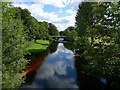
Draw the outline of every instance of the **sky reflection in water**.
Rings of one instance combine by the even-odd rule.
[[[30,86],[32,88],[77,88],[76,81],[76,72],[74,66],[74,53],[72,51],[65,48],[62,43],[59,43],[58,47],[56,52],[52,53],[49,53],[45,60],[45,62],[37,69],[37,73],[33,82]]]

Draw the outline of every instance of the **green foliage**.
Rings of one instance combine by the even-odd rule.
[[[45,22],[39,22],[33,17],[31,15],[30,11],[27,9],[22,9],[19,7],[13,7],[11,4],[11,2],[2,2],[2,65],[2,77],[3,81],[2,82],[3,89],[8,88],[15,88],[19,87],[21,83],[23,83],[25,78],[22,77],[25,76],[21,73],[22,71],[25,67],[28,61],[26,59],[25,61],[24,55],[27,54],[29,52],[34,52],[34,53],[43,51],[48,47],[49,43],[48,41],[44,41],[38,40],[36,39],[43,39],[52,40],[52,39],[49,34],[48,30],[49,26],[49,23]],[[34,39],[38,43],[32,43]],[[27,46],[31,45],[30,47]],[[31,43],[33,44],[32,46]],[[39,43],[41,44],[38,44]],[[27,47],[27,50],[26,49]],[[27,51],[28,50],[28,52]]]
[[[87,27],[88,26],[93,24],[93,17],[94,13],[92,11],[92,5],[91,7],[92,3],[88,2],[83,2],[79,4],[79,6],[75,19],[76,19],[76,23],[75,24],[79,34],[77,34],[81,37],[85,35]]]
[[[48,27],[49,29],[49,23],[44,21],[45,22],[39,22],[40,27],[39,31],[40,37],[38,39],[51,40],[52,39],[49,34]]]
[[[49,28],[48,29],[49,33],[51,36],[55,36],[59,35],[59,32],[54,24],[50,23],[49,24]]]
[[[21,18],[24,22],[25,27],[24,31],[26,35],[26,39],[30,41],[33,39],[36,39],[41,37],[42,36],[39,31],[39,28],[41,31],[41,27],[36,19],[30,15],[30,12],[26,9],[22,9],[21,12]]]
[[[33,39],[38,40],[36,39],[52,40],[52,39],[49,34],[48,27],[49,29],[49,23],[44,21],[45,22],[37,22],[39,21],[32,16],[31,15],[30,11],[27,9],[22,9],[19,7],[13,7],[12,9],[11,7],[11,11],[13,8],[15,12],[13,14],[13,18],[16,18],[14,19],[18,18],[22,20],[23,21],[24,29],[23,30],[26,36],[26,40],[28,41],[32,41]],[[51,30],[50,32],[52,32]]]
[[[76,29],[72,26],[69,26],[67,29],[70,31],[72,31]]]
[[[119,26],[119,20],[118,22],[119,16],[119,14],[118,16],[120,9],[118,7],[120,6],[118,2],[117,4],[110,2],[103,3],[105,2],[101,3],[93,3],[92,6],[90,2],[90,5],[93,7],[92,12],[93,14],[94,12],[93,22],[94,20],[93,24],[87,26],[86,29],[85,34],[83,34],[83,36],[79,41],[80,43],[84,45],[85,52],[83,54],[86,58],[87,56],[90,57],[92,55],[96,54],[91,52],[92,51],[101,50],[98,52],[103,51],[105,51],[108,53],[111,53],[106,51],[109,51],[111,50],[107,50],[106,49],[107,47],[111,47],[109,48],[112,50],[117,47],[112,48],[112,46],[117,46],[119,45],[119,41],[120,39],[118,33],[119,35],[120,31],[118,24]],[[81,6],[79,5],[78,13],[77,15],[76,22],[79,23],[80,19],[77,17],[81,17],[82,11],[80,15],[79,13],[82,8],[82,4],[84,5],[83,8],[84,10],[83,11],[85,12],[84,6],[87,5],[84,3],[82,3]],[[101,52],[101,55],[99,55],[100,56],[102,55],[104,56],[106,55],[102,54],[104,52]],[[88,18],[88,21],[92,19],[90,18]],[[86,41],[89,43],[83,42],[81,41]],[[88,55],[85,54],[88,53]],[[87,4],[88,5],[88,2]],[[84,26],[83,27],[84,29]],[[90,54],[91,53],[93,54]]]
[[[49,41],[45,40],[37,40],[34,42],[44,45],[49,45]]]
[[[25,38],[25,36],[23,30],[24,29],[23,22],[18,18],[15,19],[14,16],[14,12],[16,12],[16,10],[15,9],[11,9],[12,7],[10,3],[4,2],[2,4],[2,17],[3,15],[2,20],[2,86],[3,90],[5,88],[15,88],[21,84],[23,81],[24,83],[24,78],[22,78],[23,75],[18,72],[20,72],[24,69],[26,64],[27,64],[27,60],[24,59],[25,49],[27,45]]]
[[[65,39],[68,41],[74,41],[77,37],[77,33],[76,29],[72,26],[71,26],[66,29],[64,30],[66,31],[61,31],[61,33],[60,31],[61,35],[65,35],[67,37]]]
[[[0,70],[1,68],[0,73],[0,89],[2,89],[2,82],[1,84],[2,80],[2,2],[0,0]]]
[[[34,53],[43,52],[45,49],[46,51],[46,49],[49,45],[49,41],[41,40],[36,40],[35,42],[31,41],[31,42],[27,48],[25,49],[30,53]]]
[[[74,29],[73,31],[68,31],[67,36],[66,34],[66,39],[70,41],[74,41],[77,35],[77,33]]]
[[[85,5],[83,4],[84,6],[82,6],[82,4],[79,6],[78,13],[76,17],[76,24],[78,29],[81,30],[84,28],[82,38],[80,34],[79,37],[80,35],[80,38],[77,38],[75,42],[78,42],[79,47],[76,47],[80,49],[77,53],[76,56],[80,56],[79,59],[80,57],[84,58],[84,61],[82,62],[87,62],[81,65],[79,62],[79,68],[82,68],[81,72],[79,71],[78,71],[82,76],[82,74],[85,76],[92,76],[96,78],[97,79],[101,78],[101,76],[107,79],[107,85],[115,89],[120,89],[120,87],[118,83],[120,83],[119,81],[114,79],[115,78],[120,78],[119,76],[120,74],[120,69],[119,65],[120,61],[120,39],[120,31],[119,26],[120,20],[120,10],[119,8],[120,4],[119,2],[115,4],[114,2],[103,2],[101,3],[94,3],[90,6],[92,6],[93,20],[93,24],[88,24],[84,26],[84,18],[85,18],[84,15],[82,17],[82,13],[88,13],[86,11],[86,9],[84,9]],[[90,22],[91,18],[87,18],[88,22],[89,20]],[[90,13],[86,14],[89,16]],[[81,59],[78,60],[81,62]],[[79,35],[80,33],[79,32],[78,33]],[[78,64],[77,67],[78,69]],[[97,76],[100,75],[99,77]],[[83,25],[82,23],[83,21]],[[111,81],[112,79],[112,83]]]

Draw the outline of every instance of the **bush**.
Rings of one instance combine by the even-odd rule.
[[[2,74],[3,72],[2,77],[3,75],[2,80],[2,86],[3,90],[5,88],[15,88],[19,86],[20,86],[21,83],[25,81],[24,80],[22,77],[24,75],[19,73],[25,68],[26,63],[27,65],[27,60],[24,59],[25,49],[27,44],[25,38],[25,36],[23,32],[23,23],[20,19],[16,19],[12,18],[14,17],[14,11],[15,13],[14,9],[8,8],[9,4],[10,3],[4,4],[6,3],[3,3],[2,12],[3,12],[2,23],[2,65],[3,63],[2,68]]]

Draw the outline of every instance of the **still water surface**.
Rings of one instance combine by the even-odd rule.
[[[84,51],[77,49],[75,51],[74,46],[74,44],[70,43],[52,43],[47,50],[42,53],[35,54],[33,55],[27,56],[30,61],[30,63],[24,72],[25,74],[26,72],[26,77],[25,84],[24,82],[21,86],[21,88],[77,88],[81,90],[120,90],[120,75],[119,68],[116,68],[120,65],[116,65],[116,64],[111,67],[110,65],[105,63],[104,60],[103,60],[99,58],[95,58],[93,65],[91,62],[92,62],[91,59],[85,59],[85,58],[80,56],[76,56],[77,54],[79,55]],[[95,56],[99,57],[99,54],[96,53],[95,55],[91,55],[91,57],[97,55]],[[113,72],[109,71],[113,69],[110,68],[115,68]]]
[[[73,51],[70,50],[64,47],[63,43],[56,43],[56,44],[54,43],[45,53],[47,54],[43,55],[45,54],[42,55],[40,54],[36,56],[32,57],[30,64],[28,65],[29,67],[30,68],[26,69],[25,73],[27,74],[26,76],[26,80],[25,80],[26,82],[20,87],[29,88],[78,88],[76,81],[76,71],[74,63],[74,55]],[[54,47],[54,51],[53,49]]]

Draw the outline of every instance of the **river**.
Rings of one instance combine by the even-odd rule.
[[[26,75],[27,73],[25,83],[20,87],[25,88],[78,88],[76,81],[76,71],[74,63],[74,55],[73,51],[70,50],[64,47],[63,43],[53,43],[48,49],[47,51],[46,49],[47,54],[45,55],[40,55],[40,53],[36,56],[37,55],[33,56],[32,57],[30,64],[28,65],[28,69],[25,70]],[[54,51],[53,48],[56,48]]]
[[[74,49],[75,45],[71,43],[67,43],[66,42],[62,43],[52,43],[47,49],[47,50],[41,53],[29,55],[25,57],[30,60],[30,62],[27,66],[27,67],[24,71],[25,75],[26,73],[26,78],[25,83],[24,83],[20,86],[20,90],[22,88],[75,88],[83,90],[91,90],[89,89],[96,90],[108,90],[110,89],[115,90],[119,90],[120,86],[120,78],[119,65],[116,64],[112,65],[105,63],[105,61],[101,59],[100,54],[95,54],[91,55],[91,57],[95,57],[96,56],[95,60],[87,59],[84,58],[86,57],[76,56],[78,54],[79,56],[83,52],[82,48],[81,50],[77,49]]]

